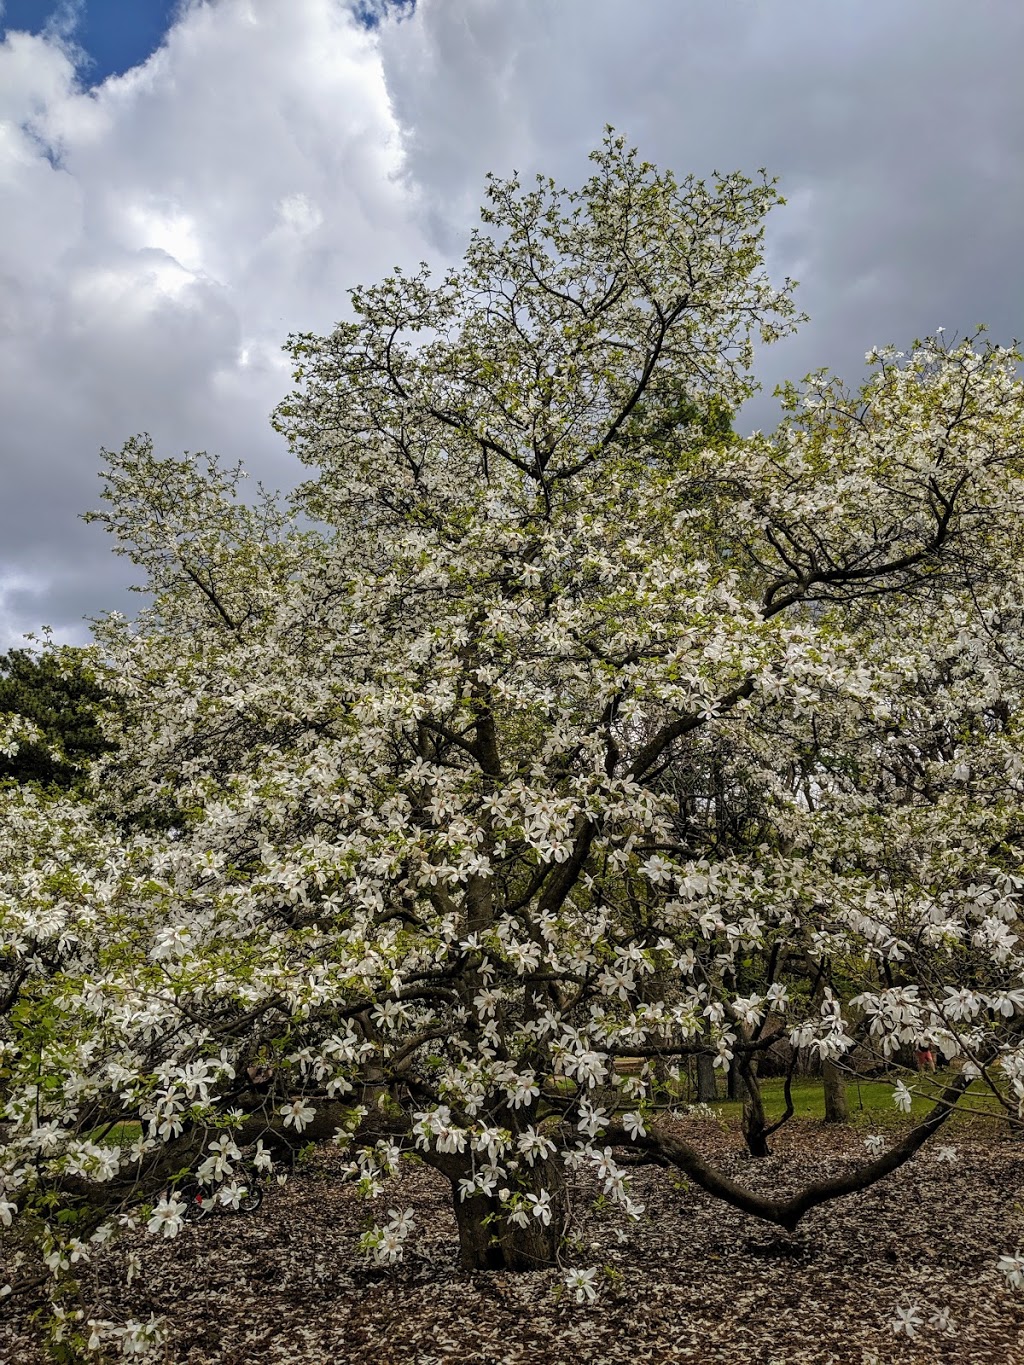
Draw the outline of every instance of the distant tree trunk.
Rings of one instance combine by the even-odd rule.
[[[734,1058],[728,1069],[727,1078],[727,1096],[730,1101],[737,1101],[746,1099],[747,1089],[743,1081],[739,1066]]]
[[[669,1074],[669,1065],[663,1056],[655,1056],[649,1063],[648,1077],[652,1088],[652,1098],[659,1103],[678,1101],[681,1097],[673,1089]],[[667,1001],[675,998],[678,994],[678,988],[672,974],[663,970],[657,970],[648,977],[643,978],[642,997],[646,1002]],[[542,1008],[547,1009],[546,1000]]]
[[[767,1140],[768,1134],[763,1102],[754,1064],[745,1067],[741,1079],[744,1092],[742,1118],[742,1130],[747,1149],[751,1156],[761,1158],[770,1155]],[[735,1061],[729,1077],[733,1070],[740,1071]]]
[[[671,1098],[671,1091],[667,1064],[664,1058],[659,1056],[654,1059],[650,1067],[650,1076],[653,1096],[657,1102],[665,1102]]]
[[[709,1052],[702,1052],[697,1054],[696,1060],[697,1074],[697,1102],[702,1103],[714,1103],[718,1100],[716,1070],[713,1064],[713,1055]]]
[[[847,1124],[849,1120],[845,1077],[834,1061],[826,1059],[823,1063],[822,1071],[824,1091],[824,1121],[828,1123]]]

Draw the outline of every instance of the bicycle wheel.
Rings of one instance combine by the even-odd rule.
[[[247,1179],[246,1192],[240,1199],[237,1206],[238,1212],[247,1213],[255,1212],[262,1205],[264,1192],[262,1185],[254,1175],[249,1172]]]
[[[252,1181],[246,1186],[246,1191],[238,1202],[238,1213],[254,1213],[264,1201],[264,1187]]]
[[[189,1222],[198,1222],[212,1213],[215,1201],[213,1195],[197,1183],[193,1183],[179,1189],[176,1193],[176,1197],[185,1204],[184,1219]]]

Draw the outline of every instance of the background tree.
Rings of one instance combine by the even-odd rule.
[[[0,718],[22,717],[33,724],[41,738],[21,742],[14,754],[0,755],[0,777],[22,782],[33,781],[66,789],[83,780],[86,766],[111,748],[99,726],[99,712],[110,703],[110,693],[99,680],[94,660],[88,652],[67,646],[37,655],[19,648],[0,656]]]

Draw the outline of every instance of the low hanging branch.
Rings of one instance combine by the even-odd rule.
[[[633,1135],[620,1125],[609,1125],[604,1136],[612,1144],[632,1147],[651,1154],[660,1164],[677,1167],[708,1193],[741,1210],[792,1232],[804,1216],[813,1208],[868,1188],[906,1163],[947,1122],[970,1083],[970,1078],[961,1077],[945,1088],[924,1119],[910,1130],[903,1139],[875,1160],[834,1179],[813,1183],[789,1198],[768,1198],[745,1188],[707,1163],[693,1146],[655,1127],[645,1135]]]

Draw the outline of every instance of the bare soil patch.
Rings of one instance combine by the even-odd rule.
[[[590,1365],[718,1365],[886,1365],[1024,1365],[1024,1296],[1010,1290],[994,1268],[999,1255],[1024,1245],[1024,1146],[1009,1141],[958,1140],[959,1161],[944,1165],[929,1148],[875,1188],[808,1214],[793,1240],[653,1167],[640,1168],[634,1184],[647,1213],[639,1225],[593,1203],[597,1189],[582,1181],[575,1197],[575,1245],[566,1263],[600,1268],[607,1274],[597,1304],[577,1305],[558,1269],[527,1275],[461,1273],[446,1182],[422,1165],[410,1165],[378,1205],[368,1204],[341,1175],[345,1157],[325,1148],[280,1187],[272,1185],[257,1214],[209,1218],[170,1242],[134,1234],[97,1259],[89,1275],[91,1315],[116,1319],[166,1316],[168,1333],[163,1359],[176,1365],[321,1365]],[[776,1155],[756,1163],[742,1155],[736,1134],[706,1122],[683,1121],[678,1128],[752,1187],[788,1190],[864,1156],[860,1134],[796,1121],[779,1136]],[[369,1264],[356,1248],[361,1232],[387,1208],[414,1208],[418,1224],[405,1263],[389,1271]],[[46,1359],[33,1338],[27,1304],[8,1303],[0,1332],[0,1360],[6,1365],[36,1365]],[[896,1309],[915,1304],[924,1323],[914,1341],[892,1331]],[[141,1257],[142,1270],[130,1286],[123,1282],[127,1255],[133,1251]]]

